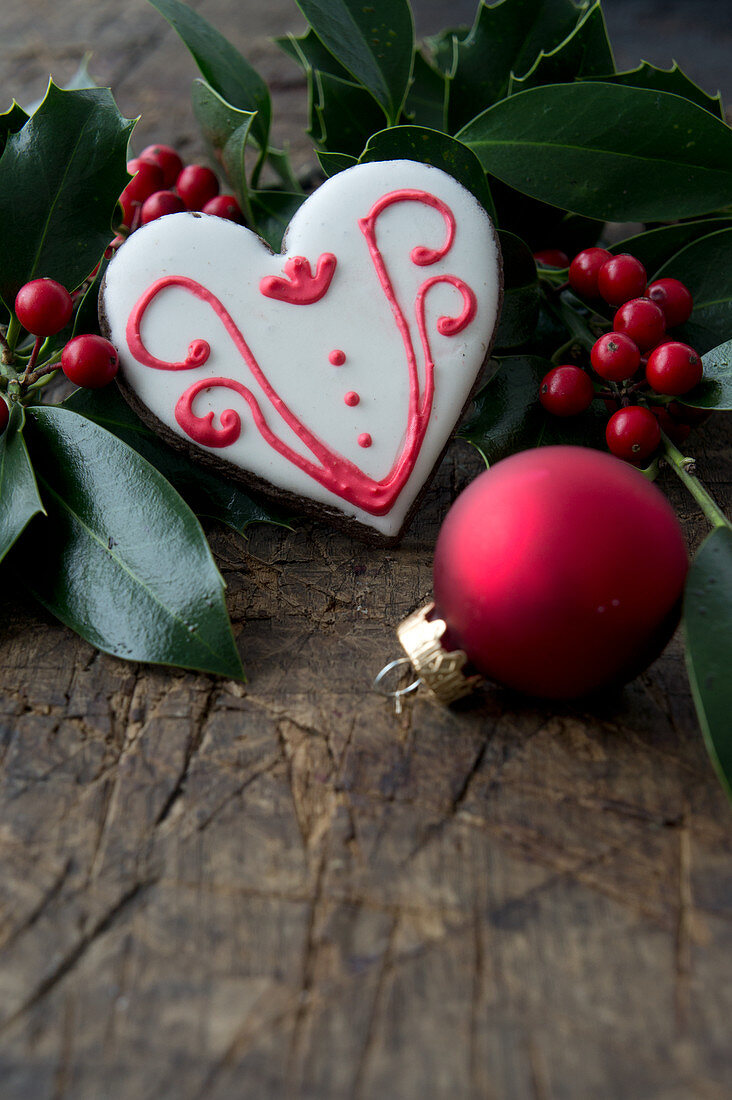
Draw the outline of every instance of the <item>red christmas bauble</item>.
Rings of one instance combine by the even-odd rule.
[[[445,649],[464,649],[472,665],[490,679],[534,696],[562,699],[575,698],[607,686],[624,683],[644,669],[662,650],[677,624],[688,561],[681,529],[672,508],[659,490],[628,464],[605,453],[580,447],[556,446],[523,452],[501,461],[477,478],[456,500],[439,532],[434,561],[435,616],[446,621]]]

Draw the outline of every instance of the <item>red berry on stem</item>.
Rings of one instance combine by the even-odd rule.
[[[673,327],[685,323],[691,315],[693,308],[693,298],[687,287],[677,279],[671,278],[665,278],[654,282],[649,285],[647,292],[648,297],[659,305],[665,315],[667,327]]]
[[[598,276],[598,287],[601,297],[610,305],[618,306],[631,299],[641,296],[645,291],[647,279],[645,268],[636,258],[628,254],[619,254],[610,258],[600,269]]]
[[[145,148],[140,155],[140,160],[144,160],[159,167],[163,174],[163,188],[170,188],[175,182],[183,167],[183,162],[175,149],[168,145],[154,144]]]
[[[62,353],[61,366],[66,377],[76,385],[93,389],[99,388],[109,383],[116,375],[119,363],[117,352],[113,344],[99,335],[86,334],[75,337],[67,343]]]
[[[18,292],[15,302],[15,313],[22,326],[32,335],[44,337],[54,335],[63,329],[70,320],[73,310],[73,299],[64,286],[52,279],[44,277],[27,282]]]
[[[189,210],[202,210],[205,204],[215,197],[219,191],[219,182],[213,171],[207,167],[199,165],[187,165],[180,173],[176,182],[176,190]]]
[[[4,398],[0,397],[0,435],[3,434],[7,426],[9,418],[9,410]]]
[[[243,221],[242,212],[235,197],[231,195],[217,195],[206,203],[202,209],[204,213],[213,215],[241,224]]]
[[[701,381],[703,374],[703,366],[700,358],[692,348],[684,343],[669,341],[656,348],[650,355],[646,367],[646,379],[654,391],[661,394],[679,396],[688,392]]]
[[[688,564],[682,533],[672,509],[660,491],[637,472],[608,455],[590,449],[564,446],[530,449],[499,462],[469,485],[451,508],[438,537],[434,565],[435,613],[447,622],[445,648],[462,648],[474,666],[488,677],[520,691],[551,698],[572,698],[633,678],[662,650],[676,623]]]
[[[144,201],[141,211],[141,223],[146,224],[168,214],[177,213],[185,211],[186,207],[182,199],[172,191],[158,191]]]
[[[127,185],[122,193],[133,201],[142,202],[153,193],[165,187],[162,170],[156,165],[146,161],[141,158],[137,158],[127,162],[127,170],[134,177]]]
[[[564,268],[568,266],[570,261],[566,253],[558,249],[545,249],[534,253],[533,257],[537,264],[541,266],[548,267]]]
[[[599,376],[608,381],[620,382],[631,377],[637,371],[640,364],[640,352],[636,343],[626,333],[612,332],[599,338],[591,350],[591,362],[594,369]]]
[[[623,333],[632,339],[641,351],[647,351],[657,345],[665,337],[665,317],[659,306],[648,298],[635,298],[626,302],[616,311],[613,321],[613,327],[618,333]]]
[[[606,439],[608,447],[613,455],[635,465],[639,465],[651,456],[660,444],[661,433],[658,421],[649,408],[635,405],[622,408],[611,417],[606,428]]]
[[[577,415],[586,410],[593,400],[594,390],[591,379],[586,372],[574,365],[561,365],[546,373],[540,385],[540,402],[547,411],[557,416],[566,417]]]
[[[611,253],[604,249],[597,247],[593,247],[584,250],[577,254],[570,265],[568,277],[570,285],[577,294],[585,297],[594,298],[598,296],[598,277],[599,271],[606,261],[611,258]]]

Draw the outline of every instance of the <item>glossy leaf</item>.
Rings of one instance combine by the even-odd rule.
[[[219,94],[204,81],[197,79],[192,84],[192,102],[194,114],[204,137],[215,159],[223,169],[247,221],[251,224],[251,215],[245,165],[245,152],[251,129],[256,117],[256,112],[243,111],[226,102]]]
[[[284,517],[274,506],[266,506],[255,501],[233,483],[212,473],[202,466],[190,461],[181,453],[166,445],[144,424],[121,396],[116,386],[111,385],[98,390],[77,389],[64,403],[64,407],[81,415],[115,435],[155,467],[185,500],[196,515],[220,521],[242,535],[250,524],[260,522],[288,525]]]
[[[727,339],[732,331],[732,227],[701,237],[680,251],[657,272],[657,277],[675,277],[685,283],[694,298],[694,307],[690,320],[675,333],[702,355]]]
[[[413,18],[408,0],[373,0],[366,6],[362,0],[297,0],[298,6],[317,36],[329,51],[380,103],[391,123],[396,122],[407,92],[411,75],[414,38]]]
[[[29,116],[14,99],[11,107],[5,112],[0,113],[0,155],[2,154],[8,135],[12,133],[16,133],[20,131],[28,120]]]
[[[495,4],[480,3],[473,26],[465,39],[457,43],[457,60],[450,90],[449,109],[450,131],[454,132],[467,123],[483,110],[506,96],[512,72],[521,77],[530,69],[541,50],[552,50],[571,33],[580,15],[572,0],[502,0]]]
[[[587,82],[531,88],[494,105],[467,125],[457,136],[474,150],[486,170],[523,193],[568,210],[595,218],[648,221],[684,218],[711,212],[729,203],[732,192],[732,130],[702,108],[671,94],[604,83]]]
[[[683,621],[686,646],[686,662],[694,701],[708,752],[726,792],[732,797],[732,679],[729,671],[732,667],[732,531],[726,527],[717,527],[705,540],[692,561],[685,588]]]
[[[604,430],[608,416],[601,402],[594,402],[589,410],[579,416],[563,419],[545,413],[539,401],[539,388],[541,380],[551,367],[550,361],[536,356],[527,355],[498,358],[499,368],[493,377],[476,396],[472,412],[457,433],[476,447],[489,465],[508,455],[531,447],[563,443],[604,448]]]
[[[360,158],[362,162],[409,158],[440,168],[451,175],[471,191],[495,223],[495,212],[489,187],[479,163],[473,153],[451,136],[427,128],[414,126],[400,126],[381,131],[372,136]]]
[[[675,399],[680,403],[697,408],[732,410],[732,340],[729,340],[703,355],[704,377],[701,383],[688,393]]]
[[[322,151],[318,151],[316,154],[326,178],[332,176],[358,163],[358,158],[347,154]]]
[[[0,563],[35,515],[46,513],[38,491],[35,477],[23,436],[24,413],[21,406],[15,405],[11,411],[7,426],[0,438]]]
[[[511,233],[500,231],[499,238],[503,261],[504,295],[500,321],[495,339],[495,348],[500,349],[518,347],[531,339],[535,330],[540,302],[540,295],[536,265],[531,252],[523,240]]]
[[[348,80],[352,80],[352,75],[326,48],[310,27],[307,32],[301,36],[289,35],[274,39],[278,46],[304,70],[312,69]]]
[[[346,81],[326,73],[315,72],[315,114],[321,131],[313,133],[314,139],[332,151],[358,156],[371,134],[382,129],[386,123],[386,117],[380,106],[364,87],[351,81]]]
[[[179,0],[148,0],[171,25],[191,54],[205,80],[228,104],[247,112],[256,112],[257,116],[252,125],[253,133],[261,148],[267,145],[271,116],[271,101],[266,83],[232,44],[198,13]]]
[[[532,66],[524,76],[517,76],[512,73],[507,94],[511,95],[528,88],[546,84],[562,83],[612,72],[614,68],[614,61],[600,0],[596,0],[581,17],[575,28],[555,49],[541,52]]]
[[[303,193],[261,190],[252,193],[251,204],[256,230],[274,252],[280,251],[284,234],[293,216],[306,197]]]
[[[445,74],[430,64],[419,51],[415,51],[412,81],[404,107],[404,116],[409,123],[442,131],[447,130],[447,104],[449,81]]]
[[[608,250],[615,254],[628,252],[641,261],[645,267],[649,277],[649,281],[655,278],[655,273],[677,253],[695,240],[721,229],[732,227],[732,218],[724,218],[720,217],[684,222],[658,228],[632,236],[610,246]]]
[[[18,133],[9,135],[0,162],[0,293],[7,305],[12,303],[19,288],[33,277],[50,276],[71,290],[81,283],[97,263],[110,239],[110,227],[118,196],[129,178],[126,168],[127,143],[134,124],[122,118],[108,89],[63,91],[51,83],[43,103]]]
[[[621,85],[667,92],[678,95],[696,104],[719,118],[724,120],[724,110],[719,92],[716,96],[709,96],[683,72],[675,62],[669,69],[662,69],[644,61],[634,70],[612,74],[609,66],[607,72],[612,75],[600,75],[598,78],[604,81]]]
[[[175,665],[240,679],[243,673],[226,612],[221,579],[198,521],[179,495],[152,466],[113,435],[67,408],[45,407],[29,411],[29,445],[49,518],[37,532],[31,527],[22,544],[26,577],[33,594],[60,620],[98,648],[124,659]]]

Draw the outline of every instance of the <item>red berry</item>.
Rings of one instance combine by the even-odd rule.
[[[176,182],[176,190],[189,210],[202,210],[205,204],[217,195],[219,191],[219,182],[213,171],[207,167],[199,165],[187,165],[180,173]]]
[[[9,418],[9,409],[4,399],[0,396],[0,435],[3,434],[7,426]]]
[[[649,408],[639,406],[628,406],[619,410],[609,420],[606,429],[606,441],[612,454],[638,466],[652,455],[660,443],[661,437],[660,428],[657,420]]]
[[[611,332],[599,338],[593,347],[591,353],[591,362],[594,369],[599,376],[608,381],[620,382],[631,377],[637,371],[640,364],[640,352],[636,343],[624,333],[618,332]]]
[[[671,278],[665,278],[654,282],[649,285],[646,295],[660,306],[666,319],[666,325],[670,328],[685,323],[691,315],[693,308],[693,298],[687,287],[677,279]]]
[[[120,196],[119,201],[122,206],[123,212],[122,224],[129,228],[132,226],[136,209],[141,204],[152,194],[162,189],[164,185],[162,172],[158,166],[137,158],[128,162],[127,168],[133,178],[124,189]]]
[[[586,372],[574,365],[561,365],[549,371],[544,377],[540,386],[540,400],[543,407],[549,412],[557,416],[566,417],[577,415],[588,408],[594,398],[594,389],[590,378]]]
[[[636,258],[628,254],[619,254],[610,258],[600,269],[598,276],[598,287],[600,295],[608,304],[617,306],[642,295],[645,291],[647,279],[645,268]]]
[[[684,343],[669,341],[656,348],[649,356],[646,368],[646,379],[654,391],[661,394],[677,396],[687,393],[702,380],[703,366],[700,358],[692,348]]]
[[[141,224],[146,224],[168,214],[177,213],[185,211],[186,207],[182,199],[172,191],[163,190],[155,193],[143,202],[141,213]]]
[[[204,213],[214,215],[241,224],[243,221],[242,213],[235,197],[231,195],[218,195],[211,199],[204,205],[202,209]]]
[[[665,337],[665,317],[659,306],[647,298],[634,298],[620,306],[613,319],[613,327],[617,332],[625,334],[632,339],[641,351],[647,351],[657,345]]]
[[[140,155],[140,159],[156,165],[160,168],[163,174],[163,188],[170,188],[175,182],[183,167],[183,161],[174,149],[168,145],[154,144],[145,148]]]
[[[473,665],[492,679],[519,690],[551,698],[571,698],[632,678],[658,654],[675,626],[687,568],[687,556],[679,523],[662,493],[636,471],[606,454],[586,448],[561,446],[532,449],[503,460],[471,482],[452,507],[439,533],[434,560],[434,587],[437,615],[447,621],[446,648],[463,648]]]
[[[597,247],[593,247],[584,250],[577,254],[570,265],[568,278],[570,285],[575,292],[585,297],[594,298],[598,296],[598,277],[599,271],[606,261],[611,258],[611,253],[604,249]]]
[[[658,422],[660,428],[676,446],[681,446],[687,439],[691,431],[691,427],[687,424],[681,423],[672,417],[669,413],[666,408],[655,406],[650,409]]]
[[[15,312],[22,326],[32,335],[44,337],[54,335],[63,329],[70,320],[73,310],[73,300],[66,288],[54,280],[46,277],[27,282],[18,292],[15,302]]]
[[[62,369],[67,378],[76,385],[93,389],[99,388],[109,383],[116,375],[119,363],[117,352],[113,344],[100,336],[92,334],[84,334],[76,337],[69,341],[63,349],[61,363]]]
[[[533,257],[537,264],[541,266],[547,267],[566,268],[569,264],[569,258],[563,250],[555,249],[546,249],[534,253]]]

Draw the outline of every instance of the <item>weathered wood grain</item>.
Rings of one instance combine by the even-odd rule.
[[[126,664],[96,653],[34,606],[5,572],[0,607],[0,1096],[5,1100],[279,1100],[417,1100],[451,1097],[497,1100],[722,1100],[732,1089],[732,815],[706,758],[690,701],[679,638],[643,677],[594,708],[538,705],[498,690],[446,712],[420,697],[400,716],[370,688],[371,677],[395,650],[393,625],[431,592],[431,547],[453,495],[481,468],[469,448],[455,443],[404,546],[384,554],[307,521],[291,532],[260,526],[245,540],[214,526],[209,529],[249,678],[246,688],[203,676]],[[186,99],[192,70],[182,49],[141,0],[119,6],[11,0],[1,14],[4,85],[31,98],[49,66],[63,79],[75,66],[76,43],[95,46],[94,74],[112,80],[125,110],[146,112],[140,135],[198,149]],[[264,40],[298,24],[288,1],[242,7],[240,44],[274,80],[280,125],[309,159],[301,136],[303,82]],[[729,430],[720,419],[704,430],[703,478],[729,508],[732,465]],[[694,543],[704,530],[700,517],[667,476],[664,480]],[[222,26],[233,7],[223,0],[208,0],[201,8]]]

